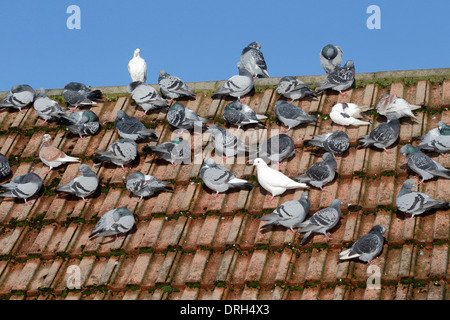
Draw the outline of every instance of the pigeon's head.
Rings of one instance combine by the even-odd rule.
[[[322,158],[324,161],[328,161],[331,160],[336,161],[335,158],[332,153],[328,152],[327,152],[323,154]]]
[[[120,218],[127,216],[132,216],[133,214],[128,208],[124,207],[120,207],[116,209],[115,210],[113,213],[113,218],[116,223]]]
[[[331,206],[339,207],[343,205],[343,201],[340,199],[334,199],[331,204]]]
[[[170,110],[176,110],[174,111],[184,110],[185,108],[183,104],[179,103],[176,103],[172,105],[169,109]]]
[[[128,84],[127,88],[127,92],[130,94],[139,86],[145,83],[141,81],[135,81]]]
[[[400,149],[400,153],[405,156],[407,156],[416,152],[419,150],[418,148],[408,144],[401,147],[403,148]]]
[[[145,179],[144,174],[139,171],[135,172],[134,172],[129,175],[128,174],[127,181],[130,180],[143,180]]]
[[[215,159],[210,158],[206,158],[204,161],[204,166],[211,167],[215,166],[216,164],[214,160]]]
[[[134,52],[134,57],[138,57],[140,54],[140,49],[138,48],[136,48]]]
[[[258,167],[262,167],[266,166],[267,168],[267,163],[261,158],[255,158],[251,164],[254,166]]]
[[[120,110],[117,113],[117,115],[116,119],[120,120],[124,120],[128,118],[129,116],[124,112],[126,111]]]
[[[166,71],[163,69],[162,68],[159,72],[158,80],[159,80],[163,79],[169,76],[168,72],[167,74]]]
[[[78,169],[78,171],[83,172],[91,171],[91,170],[89,166],[85,164],[81,164]]]
[[[344,109],[345,111],[348,107],[349,109],[348,103],[341,103],[343,111]]]
[[[50,142],[52,139],[50,135],[51,134],[44,134],[44,137],[43,135],[42,141],[43,143]]]
[[[385,234],[386,230],[386,228],[384,226],[380,225],[376,225],[368,232],[371,233],[376,233]]]
[[[345,64],[343,68],[348,69],[353,69],[355,68],[353,60],[348,60]]]
[[[24,84],[20,84],[22,85],[15,85],[11,88],[11,92],[14,93],[22,92],[25,91],[29,91],[34,93],[34,91],[31,86]]]
[[[438,124],[438,128],[440,131],[447,127],[446,123],[443,121],[439,121]]]
[[[237,101],[234,101],[226,105],[225,109],[228,110],[242,110],[242,105],[239,101],[235,100]]]
[[[40,88],[38,93],[37,96],[38,97],[42,97],[40,98],[46,97],[46,92],[44,88]]]
[[[255,42],[250,43],[247,47],[258,50],[261,48],[261,44],[257,41],[253,41]]]
[[[329,60],[331,60],[335,58],[338,54],[338,50],[337,47],[332,44],[329,44],[323,47],[321,52],[323,57],[324,57]]]
[[[308,198],[308,193],[309,192],[305,191],[301,194],[300,200],[306,201],[310,198]]]
[[[410,190],[415,187],[415,184],[413,180],[411,179],[406,180],[403,184],[402,187],[403,188],[409,190]]]
[[[182,142],[183,140],[183,138],[181,137],[177,137],[170,142],[177,144],[178,144]]]
[[[211,124],[206,131],[207,132],[212,133],[210,134],[214,134],[222,131],[223,129],[218,126],[214,124]]]

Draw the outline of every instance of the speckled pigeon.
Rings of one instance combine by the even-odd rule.
[[[80,162],[80,158],[74,157],[69,156],[62,151],[52,145],[52,137],[48,134],[44,134],[40,148],[39,157],[43,163],[49,167],[46,173],[49,173],[52,169],[60,166],[63,164],[73,162]]]
[[[11,170],[10,165],[8,160],[4,155],[0,153],[0,179],[2,179],[10,175],[11,174]]]
[[[238,126],[238,130],[242,126],[250,124],[259,124],[265,127],[265,124],[260,120],[266,119],[266,116],[257,114],[249,105],[243,104],[239,101],[236,100],[227,104],[224,109],[223,117],[229,124]]]
[[[206,132],[211,133],[215,150],[215,153],[226,158],[231,157],[237,155],[238,157],[243,156],[247,153],[255,154],[257,150],[253,150],[228,130],[222,128],[214,124],[211,124]]]
[[[129,60],[128,66],[128,70],[132,81],[140,81],[145,82],[147,77],[147,66],[146,62],[140,55],[140,49],[138,48],[134,50],[133,58]]]
[[[175,139],[169,142],[165,142],[161,144],[154,146],[145,146],[142,151],[154,154],[160,157],[169,162],[173,165],[179,165],[182,163],[187,164],[191,163],[191,148],[189,142],[181,137],[176,137]]]
[[[91,170],[89,166],[85,164],[81,164],[78,169],[81,174],[73,179],[67,184],[56,188],[55,191],[58,192],[63,192],[71,194],[83,199],[83,201],[88,202],[86,198],[94,193],[97,189],[99,184],[99,180],[95,172]]]
[[[383,234],[385,234],[386,230],[385,226],[379,225],[375,225],[368,233],[358,238],[356,242],[350,248],[339,253],[339,261],[346,260],[356,258],[364,262],[368,262],[370,265],[374,259],[379,255],[382,250],[384,242]]]
[[[252,75],[246,70],[241,67],[239,70],[239,75],[235,75],[228,79],[221,87],[217,89],[212,97],[214,99],[223,97],[228,95],[236,98],[240,100],[247,94],[251,92],[254,86]]]
[[[148,138],[155,141],[159,139],[158,138],[153,129],[147,129],[141,121],[134,117],[127,115],[125,111],[120,110],[117,112],[117,116],[115,120],[115,127],[120,137],[130,139],[135,141]]]
[[[383,150],[389,152],[387,148],[394,144],[398,140],[400,132],[400,123],[398,119],[394,113],[388,113],[387,117],[388,121],[380,124],[373,129],[368,135],[364,135],[360,137],[361,142],[364,144],[359,147],[361,148],[366,148],[372,146]]]
[[[181,103],[174,103],[169,109],[166,116],[167,120],[169,124],[176,128],[184,130],[196,129],[205,129],[206,125],[205,124],[210,122],[209,120],[204,118],[200,116],[195,112],[187,108]]]
[[[260,50],[261,46],[260,42],[254,41],[244,48],[241,53],[240,60],[237,65],[246,69],[251,74],[255,77],[268,78],[269,76],[267,69],[267,65],[265,61],[264,56]]]
[[[297,126],[304,123],[309,123],[318,122],[318,117],[314,116],[308,114],[302,109],[292,104],[282,100],[278,100],[275,104],[275,114],[280,121],[286,126],[288,127],[288,131]]]
[[[82,83],[75,82],[71,82],[63,88],[63,96],[66,101],[72,106],[73,106],[72,111],[74,111],[80,106],[90,106],[98,103],[94,100],[102,99],[102,92],[99,90],[92,90]]]
[[[316,98],[316,93],[308,87],[308,85],[296,78],[292,76],[286,76],[281,78],[276,88],[277,93],[283,96],[292,100],[292,101],[306,97],[311,96]]]
[[[136,102],[136,104],[144,110],[143,115],[145,115],[148,111],[153,110],[158,110],[164,108],[168,108],[169,106],[166,100],[160,96],[154,87],[145,83],[141,81],[135,81],[130,83],[127,87],[127,92],[131,95],[132,99]]]
[[[430,130],[429,132],[420,138],[421,142],[418,146],[421,150],[432,152],[438,152],[446,156],[446,152],[450,151],[450,126],[443,121],[438,121],[438,127]]]
[[[339,130],[336,131],[319,135],[312,135],[313,139],[308,139],[303,141],[305,146],[315,146],[324,149],[334,155],[344,153],[349,147],[349,137],[346,132]]]
[[[35,173],[31,173],[15,177],[9,182],[4,184],[0,185],[0,190],[3,193],[0,193],[0,197],[11,197],[15,198],[24,199],[26,205],[31,204],[28,199],[38,193],[44,183],[41,177]]]
[[[41,88],[35,98],[33,106],[35,110],[37,115],[44,120],[43,124],[45,124],[47,121],[60,119],[62,116],[66,115],[67,108],[63,108],[55,101],[46,96],[46,92],[44,88]]]
[[[73,133],[79,135],[81,139],[89,135],[93,135],[98,132],[100,128],[99,117],[93,111],[89,110],[83,110],[81,111],[75,111],[70,114],[66,114],[61,117],[66,120],[67,128]]]
[[[409,104],[406,100],[397,96],[394,94],[383,94],[380,98],[376,106],[376,111],[380,114],[385,116],[389,113],[396,113],[397,118],[406,117],[410,117],[416,120],[416,117],[412,111],[421,108],[421,106]]]
[[[340,93],[345,90],[351,87],[354,82],[355,78],[355,68],[353,60],[348,60],[343,67],[338,67],[328,75],[326,81],[316,84],[320,87],[316,89],[316,92],[320,92],[329,89],[337,91]]]
[[[35,96],[35,92],[31,86],[24,84],[19,85],[14,85],[4,98],[0,102],[0,108],[4,107],[9,108],[13,108],[18,109],[23,114],[22,108],[23,108],[29,105],[34,102]]]
[[[92,229],[92,233],[89,235],[89,239],[94,239],[98,237],[117,236],[126,233],[131,230],[135,223],[134,215],[128,208],[124,207],[118,207],[120,208],[113,209],[107,212],[101,217],[96,226]]]
[[[130,139],[124,138],[112,144],[108,147],[107,151],[100,151],[94,152],[100,156],[92,160],[97,164],[105,161],[110,162],[121,167],[124,170],[128,170],[123,166],[131,162],[136,158],[137,154],[137,145],[135,141]]]
[[[340,125],[345,126],[353,126],[370,125],[369,121],[360,120],[362,117],[361,113],[372,108],[369,106],[359,106],[354,103],[338,103],[333,106],[331,111],[329,115],[333,122]]]
[[[342,55],[343,53],[341,48],[332,44],[328,44],[322,48],[319,55],[320,57],[320,63],[322,67],[325,71],[328,74],[334,71],[336,68],[341,66],[342,62]]]
[[[297,176],[293,179],[299,180],[299,182],[306,183],[321,189],[323,192],[323,186],[330,182],[334,179],[336,172],[337,167],[337,163],[335,157],[331,153],[327,152],[322,156],[323,161],[316,162],[303,174]]]
[[[262,159],[268,164],[272,162],[279,163],[285,159],[289,158],[295,155],[295,147],[294,142],[291,137],[285,134],[279,134],[271,137],[259,145],[257,157]]]
[[[145,175],[141,172],[137,171],[138,172],[131,173],[127,178],[126,184],[126,188],[133,194],[140,197],[138,202],[142,202],[144,197],[148,197],[163,191],[168,192],[173,192],[173,188],[166,181],[162,181],[159,179],[151,175]]]
[[[168,98],[171,100],[183,98],[195,99],[195,92],[189,89],[187,85],[179,78],[168,73],[164,70],[160,70],[158,80],[159,87],[162,95],[164,98]]]

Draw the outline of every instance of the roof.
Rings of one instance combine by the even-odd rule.
[[[0,111],[0,152],[7,156],[15,176],[33,171],[44,178],[44,191],[28,205],[8,198],[0,200],[0,298],[13,300],[26,299],[164,299],[210,300],[259,299],[302,300],[323,299],[366,300],[375,299],[394,300],[448,299],[450,210],[440,210],[408,221],[395,210],[395,198],[403,182],[412,172],[401,167],[406,158],[399,153],[399,148],[437,126],[439,119],[450,124],[450,69],[431,69],[356,74],[356,84],[343,95],[328,90],[316,100],[305,100],[293,102],[306,111],[320,116],[318,124],[298,127],[287,133],[295,140],[297,153],[280,169],[290,177],[304,171],[319,159],[301,142],[312,134],[320,134],[337,128],[327,116],[335,102],[346,102],[375,106],[381,94],[392,93],[424,108],[416,111],[417,122],[402,118],[400,140],[391,153],[356,148],[358,138],[385,119],[374,112],[368,114],[373,122],[371,127],[346,128],[351,145],[347,154],[338,158],[338,177],[321,192],[313,187],[310,191],[311,213],[329,205],[335,197],[344,201],[342,220],[332,231],[332,241],[316,235],[304,245],[300,245],[301,237],[280,227],[263,234],[258,230],[264,223],[257,218],[269,213],[279,204],[299,197],[302,191],[288,192],[271,202],[265,201],[271,196],[262,190],[255,179],[255,168],[241,163],[225,163],[239,177],[250,179],[254,189],[214,195],[198,179],[200,164],[195,163],[174,167],[143,153],[130,172],[139,170],[172,183],[175,193],[162,192],[139,203],[124,186],[125,171],[112,165],[93,166],[94,151],[103,150],[118,138],[113,122],[119,108],[134,116],[138,110],[123,86],[100,88],[104,94],[103,101],[90,109],[100,116],[102,130],[95,135],[81,140],[53,122],[43,126],[31,106],[24,114],[14,111]],[[78,164],[64,165],[47,173],[37,153],[44,133],[52,134],[53,143],[69,155],[79,157],[99,174],[102,186],[87,203],[75,198],[55,194],[54,188],[70,181],[76,174]],[[374,262],[381,274],[381,288],[374,289],[366,284],[371,271],[368,265],[353,260],[337,263],[338,254],[367,232],[375,224],[383,224],[387,229],[382,253]],[[117,206],[126,206],[135,213],[136,229],[121,239],[88,240],[88,235],[102,214]],[[224,81],[187,83],[197,94],[196,100],[180,101],[187,107],[223,126],[222,110],[230,100],[211,99],[212,92]],[[274,116],[274,106],[279,97],[275,90],[280,78],[255,79],[255,94],[245,100],[253,109],[268,116],[267,129],[283,129]],[[153,113],[141,119],[161,138],[152,144],[168,141],[172,132],[163,113]],[[450,180],[438,178],[428,181],[418,188],[436,199],[450,200]],[[73,276],[73,265],[80,268],[81,288],[67,289],[67,280]],[[322,80],[324,76],[298,76],[303,82],[312,83]],[[450,159],[436,154],[431,156],[445,167],[450,167]],[[63,102],[60,89],[47,90],[48,95]],[[200,144],[204,151],[209,141],[204,137]],[[146,143],[138,143],[140,151]]]

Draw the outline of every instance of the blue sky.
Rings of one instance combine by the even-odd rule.
[[[242,49],[255,39],[261,43],[269,74],[273,77],[323,74],[318,57],[319,50],[328,43],[341,45],[345,59],[355,60],[356,72],[366,72],[449,67],[448,62],[450,50],[448,14],[450,10],[450,1],[363,0],[317,1],[284,0],[270,1],[263,0],[225,1],[189,0],[141,1],[95,0],[19,1],[2,1],[0,25],[2,44],[0,64],[0,91],[6,91],[16,84],[28,84],[36,89],[43,87],[47,89],[62,88],[69,82],[76,81],[92,86],[105,86],[126,85],[131,81],[126,66],[138,46],[148,65],[147,83],[157,83],[158,70],[163,69],[187,82],[224,80],[237,73],[236,65]],[[381,12],[381,30],[369,30],[365,23],[370,15],[365,10],[371,5],[379,5]],[[69,5],[78,5],[81,11],[81,29],[69,30],[65,24],[70,15],[65,11]]]

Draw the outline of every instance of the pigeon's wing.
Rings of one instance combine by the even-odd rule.
[[[340,259],[349,259],[353,258],[358,257],[364,254],[372,255],[377,253],[380,249],[382,247],[383,243],[378,235],[372,233],[368,233],[360,237],[353,245],[349,250],[344,251],[340,253]]]
[[[329,138],[324,141],[324,148],[328,150],[333,153],[341,153],[345,151],[349,148],[349,137],[346,133],[342,131],[339,131],[334,134],[330,135]]]

